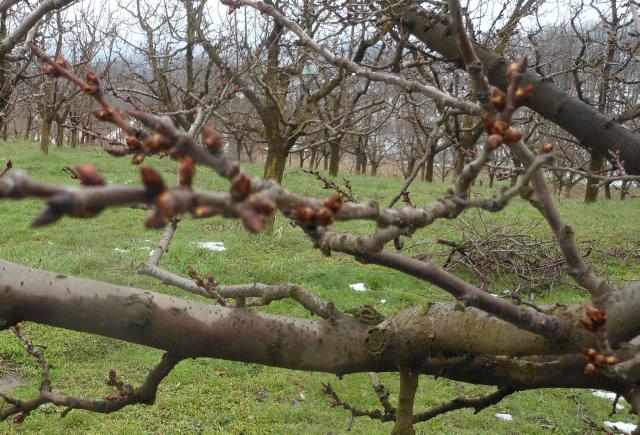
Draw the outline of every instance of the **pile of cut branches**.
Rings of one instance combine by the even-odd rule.
[[[537,296],[544,295],[558,285],[575,286],[572,282],[566,279],[565,262],[555,240],[536,236],[536,224],[518,226],[512,225],[508,226],[487,222],[480,217],[469,220],[460,219],[460,240],[438,239],[438,243],[446,246],[450,249],[440,255],[446,258],[443,265],[446,269],[471,274],[480,288],[493,292],[500,291],[508,292],[512,298],[518,299],[527,294],[532,301]],[[581,242],[581,247],[585,256],[591,252],[588,242]]]

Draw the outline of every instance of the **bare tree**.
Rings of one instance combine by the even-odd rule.
[[[135,403],[152,404],[160,381],[184,358],[202,356],[342,375],[369,371],[382,409],[367,411],[345,401],[328,383],[324,389],[334,405],[347,409],[352,415],[394,422],[393,433],[413,433],[415,424],[463,407],[481,410],[518,391],[539,388],[605,388],[625,397],[636,412],[640,411],[640,351],[631,340],[640,334],[639,283],[618,287],[603,279],[580,252],[573,229],[564,221],[554,203],[542,169],[552,163],[552,143],[529,150],[513,114],[525,104],[581,139],[602,149],[613,146],[604,139],[615,136],[620,150],[609,157],[626,173],[638,174],[638,137],[609,120],[602,124],[603,114],[527,71],[526,59],[502,63],[496,54],[473,43],[465,28],[463,12],[457,0],[447,1],[448,13],[400,3],[373,10],[370,2],[353,2],[346,10],[350,20],[382,18],[411,32],[467,70],[469,99],[455,96],[421,79],[377,68],[337,55],[312,37],[310,32],[272,3],[250,0],[223,0],[232,12],[249,6],[273,20],[269,42],[280,43],[285,30],[298,37],[298,46],[347,73],[429,98],[452,114],[482,120],[480,147],[471,148],[451,190],[437,200],[420,207],[385,208],[376,203],[346,202],[339,194],[320,200],[292,193],[273,180],[250,176],[227,158],[221,135],[211,127],[204,128],[201,143],[169,118],[133,108],[119,110],[109,101],[96,74],[90,72],[85,80],[75,75],[64,58],[53,60],[34,44],[30,47],[50,77],[70,81],[96,101],[95,117],[124,130],[130,151],[139,155],[168,154],[178,161],[178,184],[170,188],[151,166],[141,166],[142,186],[106,185],[96,168],[86,164],[75,169],[83,187],[57,186],[30,178],[25,172],[9,167],[0,175],[0,197],[18,199],[37,197],[45,202],[44,211],[32,221],[35,226],[53,224],[64,217],[93,218],[106,208],[138,202],[153,206],[145,226],[165,229],[160,242],[141,272],[208,300],[196,301],[49,272],[0,261],[0,327],[13,329],[42,367],[43,381],[38,395],[23,401],[3,394],[6,405],[0,411],[2,420],[17,414],[21,420],[46,402],[65,408],[64,415],[76,408],[109,413]],[[456,302],[437,302],[401,310],[390,317],[349,315],[332,303],[293,283],[227,285],[202,276],[191,268],[188,278],[169,272],[160,265],[183,214],[202,219],[217,215],[242,221],[248,231],[263,231],[277,211],[293,222],[325,255],[350,255],[363,263],[379,265],[433,284],[454,297]],[[519,194],[535,207],[557,241],[568,274],[592,299],[586,303],[538,307],[520,304],[489,294],[437,265],[384,248],[442,219],[454,219],[470,208],[499,213]],[[50,367],[42,351],[29,341],[17,324],[23,320],[111,337],[167,351],[139,388],[124,384],[114,371],[108,375],[116,393],[98,401],[54,393],[49,377]],[[426,374],[496,387],[495,393],[479,398],[461,398],[425,411],[413,409],[420,376]],[[498,150],[508,150],[523,168],[513,185],[489,198],[471,198],[471,185]],[[318,317],[311,319],[260,313],[260,306],[290,298]],[[194,185],[196,167],[213,170],[229,182],[228,192],[198,191]],[[375,372],[398,372],[400,380],[397,407],[392,406]],[[332,223],[356,220],[371,221],[376,228],[366,236],[339,231]],[[434,121],[427,140],[436,141],[445,120]],[[577,113],[549,110],[556,102]],[[276,90],[277,79],[290,80],[276,75],[265,89]],[[586,137],[575,125],[579,120],[593,137]],[[216,47],[208,48],[211,59],[218,55]],[[255,98],[251,91],[243,91],[248,99]],[[491,89],[491,81],[505,90]],[[277,61],[272,52],[266,62]],[[282,50],[269,44],[268,51]]]

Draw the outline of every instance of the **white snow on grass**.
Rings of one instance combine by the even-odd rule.
[[[495,416],[497,418],[504,421],[511,421],[513,420],[513,416],[509,414],[503,413],[496,413]]]
[[[604,424],[609,427],[616,431],[620,431],[620,433],[625,434],[630,434],[636,429],[637,425],[629,423],[621,422],[613,422],[605,421]]]
[[[382,304],[386,304],[387,302],[387,300],[385,299],[380,299],[380,303]]]
[[[117,248],[114,248],[114,251],[118,253],[125,253],[129,251],[127,249],[119,248],[115,247]]]
[[[224,246],[224,242],[199,242],[201,243],[197,243],[197,246],[204,249],[221,252],[226,251],[226,247]]]
[[[593,396],[605,399],[615,400],[616,397],[616,393],[600,390],[594,390],[593,392]]]
[[[616,396],[616,393],[606,391],[602,390],[593,390],[592,394],[593,396],[614,401]],[[626,408],[619,402],[622,402],[626,400],[622,397],[620,397],[617,404],[616,405],[616,410],[623,410]]]
[[[355,291],[359,292],[363,292],[367,291],[367,290],[364,283],[353,283],[355,284],[350,284],[349,287]]]

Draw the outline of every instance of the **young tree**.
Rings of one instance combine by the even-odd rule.
[[[638,174],[637,136],[610,122],[602,124],[602,114],[528,72],[526,60],[503,62],[497,55],[471,42],[465,30],[459,1],[447,1],[448,11],[426,12],[420,5],[393,4],[375,13],[378,19],[396,22],[467,68],[473,100],[456,97],[422,81],[363,65],[334,54],[271,3],[251,0],[224,0],[231,12],[244,7],[253,7],[298,38],[300,46],[351,74],[429,97],[446,109],[481,119],[485,135],[477,152],[471,151],[450,192],[423,207],[384,208],[375,203],[344,202],[337,194],[323,200],[293,194],[274,181],[248,175],[226,157],[220,133],[209,127],[203,130],[202,144],[168,118],[133,109],[122,111],[112,105],[92,72],[83,80],[73,73],[64,59],[53,60],[34,44],[31,48],[51,77],[61,77],[79,86],[97,102],[96,117],[119,127],[128,135],[129,152],[144,155],[166,153],[178,160],[178,184],[170,188],[152,167],[142,166],[142,187],[107,185],[93,166],[83,165],[76,168],[83,188],[61,187],[32,179],[16,168],[4,171],[0,180],[0,197],[18,199],[38,196],[47,204],[33,225],[53,224],[62,217],[93,218],[106,208],[138,202],[154,206],[145,225],[164,229],[163,238],[142,271],[176,287],[212,300],[206,303],[39,270],[0,260],[0,327],[13,328],[42,366],[43,380],[39,395],[23,402],[4,395],[7,405],[0,409],[0,418],[18,415],[20,420],[46,402],[63,407],[109,413],[135,403],[152,404],[160,381],[184,358],[202,356],[342,375],[359,372],[398,372],[400,380],[397,408],[390,404],[387,390],[373,377],[383,410],[365,412],[346,402],[328,384],[324,389],[334,403],[356,415],[394,422],[394,434],[414,433],[414,424],[460,408],[483,409],[518,391],[546,387],[610,389],[625,397],[636,411],[640,411],[640,353],[631,340],[640,334],[640,289],[637,282],[620,288],[602,279],[578,250],[573,230],[558,213],[541,169],[552,161],[553,146],[547,143],[531,152],[513,123],[515,110],[525,103],[570,130],[578,120],[572,115],[547,110],[553,100],[569,106],[594,123],[586,128],[601,138],[614,134],[621,142],[615,163],[631,174]],[[215,215],[241,220],[248,231],[261,231],[278,211],[302,230],[316,248],[328,255],[350,255],[364,263],[388,267],[433,284],[456,298],[456,303],[437,302],[401,310],[388,318],[370,311],[347,315],[332,303],[295,284],[223,285],[189,270],[189,279],[169,272],[159,265],[178,226],[177,217],[187,214],[203,219]],[[589,293],[591,302],[539,307],[519,305],[487,293],[436,265],[384,248],[391,240],[396,243],[440,219],[454,219],[466,210],[476,208],[499,213],[519,194],[536,208],[556,239],[571,278]],[[124,385],[113,371],[108,378],[117,393],[99,401],[72,397],[53,391],[49,376],[50,367],[41,351],[30,343],[17,324],[25,320],[111,337],[164,350],[166,354],[139,388]],[[494,393],[482,398],[461,398],[426,411],[413,410],[420,375],[426,374],[497,387]],[[471,185],[498,149],[508,149],[524,168],[514,185],[490,198],[471,198]],[[258,307],[283,299],[292,299],[319,318],[313,319],[261,314]],[[228,193],[195,190],[195,167],[212,170],[230,182]],[[340,232],[332,223],[354,220],[372,221],[376,226],[369,236]],[[347,11],[351,19],[372,15],[370,4],[353,3]],[[430,140],[436,140],[441,129],[437,121],[430,131]],[[506,92],[490,89],[485,73]],[[598,139],[601,148],[614,146]]]

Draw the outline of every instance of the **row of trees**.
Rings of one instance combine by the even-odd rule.
[[[82,3],[54,13],[33,35],[37,42],[57,55],[64,54],[74,66],[95,68],[111,98],[155,113],[168,115],[185,131],[203,119],[216,121],[239,159],[266,161],[265,176],[280,181],[289,155],[294,154],[297,164],[323,168],[336,175],[342,166],[358,173],[376,174],[381,166],[407,177],[423,156],[422,178],[432,182],[437,167],[437,178],[459,173],[482,130],[479,122],[464,114],[448,111],[442,105],[383,82],[364,78],[319,61],[298,38],[252,9],[228,15],[203,1],[181,0],[173,4],[134,0],[118,3],[109,11]],[[519,3],[509,15],[506,7],[493,14],[487,10],[490,3],[479,2],[473,10],[464,11],[468,20],[477,20],[469,37],[485,47],[507,57],[529,56],[540,79],[556,86],[632,132],[638,130],[637,85],[637,37],[630,9],[613,2],[569,3],[565,20],[551,19],[543,1]],[[462,98],[468,90],[465,76],[440,59],[451,56],[402,28],[379,22],[376,14],[360,3],[346,16],[327,2],[302,2],[280,5],[289,18],[338,56],[373,69],[386,68],[410,80],[417,79]],[[92,103],[78,89],[37,74],[37,67],[26,58],[14,74],[7,72],[2,135],[38,139],[45,153],[52,144],[76,146],[88,142],[121,140],[116,131],[98,125],[86,111]],[[594,202],[602,185],[610,198],[610,184],[584,173],[620,175],[606,150],[571,136],[533,111],[524,111],[517,120],[530,143],[557,142],[557,167],[580,168],[583,173],[559,170],[550,173],[560,191],[570,192],[573,186],[588,179],[585,200]],[[442,124],[444,134],[435,142],[427,141],[434,124]]]
[[[463,407],[483,409],[518,391],[546,387],[608,389],[625,397],[636,412],[640,411],[640,351],[633,339],[640,335],[638,282],[618,287],[600,276],[578,249],[574,231],[557,210],[545,171],[565,183],[566,173],[592,180],[586,199],[594,200],[595,187],[613,180],[600,174],[607,158],[619,181],[636,182],[640,173],[640,150],[632,74],[637,63],[637,18],[633,4],[621,10],[616,2],[567,3],[570,21],[553,28],[544,22],[544,1],[508,2],[491,14],[492,2],[478,2],[476,10],[463,9],[457,0],[424,3],[350,0],[346,2],[222,0],[231,16],[223,20],[203,1],[147,3],[134,0],[109,13],[110,21],[77,8],[61,10],[67,3],[45,1],[30,12],[50,8],[24,25],[28,30],[0,41],[0,55],[13,65],[10,82],[32,90],[7,92],[5,127],[22,105],[42,104],[40,123],[56,124],[63,140],[65,117],[90,132],[100,132],[111,142],[106,151],[141,163],[148,155],[168,155],[177,161],[178,184],[170,188],[152,166],[141,165],[142,186],[107,185],[91,164],[75,168],[82,187],[57,186],[36,180],[9,165],[0,176],[0,198],[41,198],[46,205],[32,225],[53,224],[61,218],[93,218],[106,208],[146,202],[152,209],[145,226],[165,229],[160,242],[141,272],[206,299],[202,302],[37,270],[0,260],[0,328],[12,328],[43,368],[43,381],[38,395],[23,402],[5,394],[0,418],[25,418],[43,404],[108,413],[136,403],[153,403],[159,383],[186,357],[211,357],[342,375],[358,372],[398,372],[401,383],[396,407],[390,403],[388,391],[373,379],[383,410],[364,412],[345,402],[328,386],[325,392],[354,415],[394,422],[394,433],[413,433],[414,424]],[[413,276],[447,292],[457,300],[406,308],[389,317],[348,315],[340,307],[293,283],[225,284],[203,278],[193,269],[177,275],[159,266],[183,215],[204,219],[217,215],[241,221],[248,231],[268,230],[276,212],[282,214],[310,238],[310,245],[328,255],[346,255]],[[535,207],[558,243],[568,275],[589,294],[590,302],[536,307],[493,296],[436,265],[401,253],[404,239],[437,220],[454,219],[470,208],[500,212],[519,194]],[[434,156],[448,151],[456,154],[454,186],[439,199],[419,207],[385,208],[374,202],[354,203],[336,195],[321,200],[294,194],[279,184],[289,153],[305,148],[327,156],[331,171],[338,171],[340,155],[353,154],[361,171],[387,152],[401,157],[407,180],[396,201],[423,169],[432,177]],[[117,392],[99,401],[67,396],[52,389],[47,360],[16,325],[22,320],[98,334],[167,351],[141,387],[125,386],[112,371],[108,382]],[[461,398],[421,413],[413,410],[419,377],[425,374],[498,387],[494,394],[476,399]],[[511,175],[513,183],[490,198],[473,198],[469,190],[483,171]],[[266,148],[265,177],[252,177],[229,158],[232,149],[251,154],[253,143]],[[294,299],[317,319],[261,314],[259,307],[284,299]],[[227,192],[198,191],[195,167],[212,170],[230,183]],[[333,222],[368,220],[376,227],[368,234],[343,233]],[[19,1],[6,1],[10,28],[20,28]],[[601,14],[598,20],[579,19],[588,8]],[[222,134],[206,124],[212,120],[223,129]],[[565,166],[551,166],[555,155]],[[80,39],[68,42],[74,30]]]

